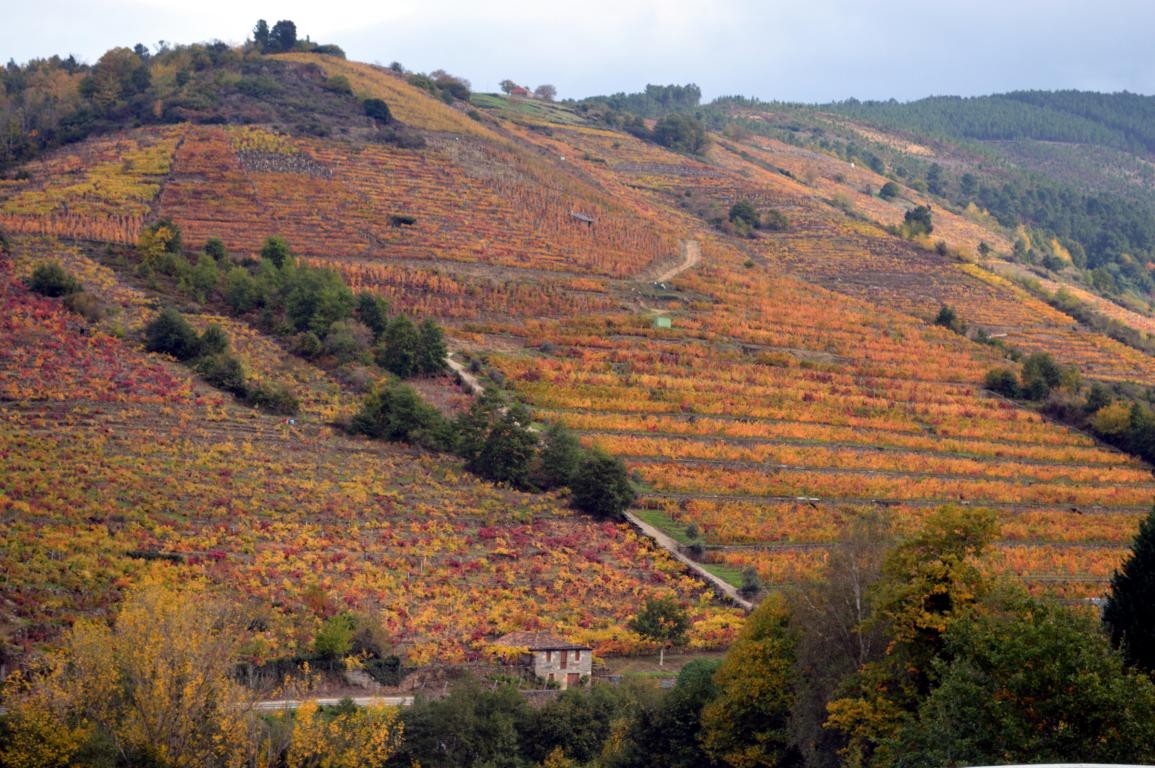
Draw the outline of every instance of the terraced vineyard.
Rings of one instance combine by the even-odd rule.
[[[705,536],[708,561],[734,568],[754,566],[769,583],[796,580],[812,572],[854,508],[881,507],[901,529],[911,529],[928,510],[951,503],[997,508],[1004,530],[994,567],[1019,574],[1037,586],[1072,597],[1098,594],[1155,494],[1149,467],[981,391],[978,384],[993,358],[940,329],[929,328],[908,317],[831,294],[788,277],[744,270],[732,256],[716,250],[706,258],[711,266],[684,278],[685,308],[673,311],[673,330],[653,329],[645,316],[593,323],[560,323],[533,333],[556,351],[550,355],[504,355],[498,363],[527,401],[583,433],[587,441],[624,457],[651,488],[641,503],[676,533],[693,523]]]
[[[730,640],[740,619],[631,529],[575,517],[560,498],[526,496],[474,481],[452,460],[347,439],[326,426],[357,408],[357,396],[238,320],[193,311],[194,325],[224,325],[244,366],[259,381],[290,382],[304,406],[297,424],[239,408],[167,361],[142,353],[134,340],[159,305],[142,275],[125,276],[89,257],[92,248],[134,242],[147,222],[171,217],[194,250],[215,236],[243,258],[278,233],[308,262],[338,268],[354,288],[384,295],[395,309],[445,322],[451,341],[546,419],[568,424],[587,442],[623,457],[644,487],[639,511],[683,541],[691,525],[703,535],[703,560],[731,580],[749,566],[772,586],[813,575],[853,515],[870,507],[909,531],[932,509],[949,504],[997,509],[1003,535],[988,567],[1022,576],[1033,588],[1074,599],[1100,594],[1155,496],[1150,467],[982,390],[985,372],[1008,361],[998,352],[928,323],[941,305],[1028,352],[1043,350],[1103,381],[1155,381],[1155,360],[1074,323],[973,259],[981,241],[1005,251],[1010,241],[976,212],[935,211],[935,230],[953,254],[887,232],[921,196],[908,189],[898,203],[862,193],[883,177],[823,154],[756,137],[718,138],[704,158],[679,155],[568,113],[562,123],[542,123],[552,111],[505,113],[491,105],[474,119],[379,69],[323,56],[318,65],[348,80],[357,98],[381,98],[425,147],[287,136],[264,126],[184,125],[136,130],[61,149],[0,186],[0,224],[14,244],[0,264],[0,453],[7,462],[0,489],[5,564],[3,631],[25,648],[40,642],[77,614],[104,611],[144,569],[237,585],[268,627],[259,658],[300,650],[325,617],[345,608],[376,613],[413,661],[474,659],[495,636],[512,629],[549,629],[608,653],[643,647],[625,622],[645,596],[678,593],[692,607],[694,647],[719,647]],[[15,280],[49,257],[59,261],[114,313],[93,325],[28,292]],[[707,218],[741,200],[783,212],[789,228],[745,238],[721,232]],[[671,281],[652,282],[690,250],[702,259]]]
[[[46,640],[79,615],[107,610],[126,586],[148,569],[176,581],[198,574],[242,597],[268,629],[250,656],[263,660],[306,650],[323,619],[342,609],[376,614],[412,663],[471,660],[486,652],[490,640],[516,628],[556,631],[607,652],[630,651],[645,645],[623,625],[646,596],[676,593],[693,602],[695,646],[716,648],[730,642],[741,614],[714,604],[708,591],[683,574],[680,566],[623,525],[597,523],[569,512],[556,498],[519,494],[476,481],[449,460],[342,437],[323,425],[324,411],[308,412],[294,423],[237,407],[175,366],[109,336],[86,331],[56,302],[31,295],[12,279],[11,262],[3,263],[0,384],[0,452],[6,469],[0,481],[0,552],[6,565],[2,607],[6,637],[24,650]]]

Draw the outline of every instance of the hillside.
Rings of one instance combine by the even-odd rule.
[[[148,271],[133,249],[146,225],[171,220],[191,254],[218,237],[235,260],[254,259],[268,236],[282,236],[306,264],[335,268],[353,289],[383,296],[395,310],[444,324],[453,355],[530,407],[536,420],[559,423],[626,462],[642,492],[635,511],[688,545],[705,566],[737,584],[754,573],[766,589],[812,577],[854,516],[875,511],[904,532],[945,504],[994,508],[1002,534],[986,567],[1021,578],[1035,591],[1077,600],[1100,595],[1155,495],[1150,466],[1054,419],[1056,411],[1005,399],[983,387],[988,370],[1023,367],[1007,352],[1046,353],[1079,371],[1062,386],[1071,411],[1093,382],[1128,392],[1155,379],[1155,357],[1046,302],[1061,287],[1142,340],[1152,325],[1138,280],[1121,296],[1087,284],[1076,269],[1046,270],[1014,255],[1022,238],[1054,255],[1038,221],[1017,228],[907,178],[890,200],[879,195],[896,164],[921,169],[938,158],[962,178],[969,149],[832,113],[820,118],[887,160],[879,171],[840,144],[797,139],[779,125],[799,118],[764,105],[742,106],[699,154],[676,153],[576,106],[486,96],[448,101],[397,72],[320,54],[231,57],[218,50],[228,89],[212,91],[209,65],[178,88],[175,72],[155,63],[157,119],[106,121],[78,142],[47,145],[12,163],[0,186],[2,254],[0,377],[4,578],[0,614],[5,640],[18,654],[40,646],[77,615],[106,611],[146,571],[173,581],[200,574],[246,601],[258,631],[251,657],[262,660],[303,653],[325,620],[344,610],[373,615],[410,662],[477,660],[497,636],[516,629],[549,629],[611,654],[649,647],[625,625],[647,596],[674,594],[691,608],[693,648],[719,648],[731,641],[741,616],[625,524],[594,521],[569,510],[563,494],[527,495],[476,480],[452,456],[349,437],[333,425],[355,412],[367,386],[350,366],[334,369],[302,360],[259,329],[259,311],[229,317],[215,305],[177,298],[198,328],[219,323],[250,376],[290,387],[302,404],[293,420],[244,407],[166,357],[142,351],[141,330],[175,295],[172,283]],[[104,308],[90,320],[26,289],[23,280],[48,259],[63,265]],[[447,378],[421,384],[447,411],[466,407],[469,398]],[[728,213],[741,201],[786,226],[745,228]],[[933,209],[933,233],[903,235],[906,212],[923,204]],[[968,336],[932,322],[946,304],[971,328]],[[365,114],[366,99],[388,104],[387,124]]]

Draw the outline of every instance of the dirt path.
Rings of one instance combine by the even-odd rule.
[[[626,511],[625,515],[628,521],[643,533],[651,538],[660,546],[670,552],[673,557],[686,566],[713,587],[716,591],[747,611],[753,610],[754,604],[740,596],[736,588],[707,570],[701,565],[683,554],[680,550],[678,543],[672,538],[633,514]]]
[[[682,240],[680,259],[677,264],[657,276],[653,282],[669,282],[684,272],[700,263],[701,259],[700,246],[697,240]]]
[[[468,386],[477,397],[481,397],[484,393],[484,388],[476,377],[466,369],[464,365],[452,357],[452,353],[447,357],[446,361],[451,370]]]

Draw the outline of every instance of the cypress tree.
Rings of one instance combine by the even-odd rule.
[[[1149,672],[1155,671],[1155,507],[1141,524],[1133,543],[1130,554],[1113,576],[1103,614],[1103,620],[1109,631],[1112,644],[1121,650],[1127,663]]]

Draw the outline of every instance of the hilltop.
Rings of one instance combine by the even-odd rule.
[[[652,648],[626,625],[647,597],[673,595],[691,610],[693,648],[719,648],[731,641],[741,616],[630,527],[571,512],[565,493],[528,494],[475,479],[453,455],[354,437],[341,430],[374,385],[362,360],[339,360],[336,338],[311,359],[265,326],[259,307],[229,312],[227,274],[257,262],[268,237],[281,237],[301,264],[332,269],[353,290],[387,299],[391,311],[441,323],[453,355],[483,383],[527,406],[535,422],[566,425],[582,442],[625,460],[640,494],[634,510],[715,573],[755,593],[813,577],[855,516],[879,514],[904,533],[946,504],[995,509],[1002,534],[985,567],[1022,578],[1033,590],[1074,600],[1100,596],[1153,498],[1146,383],[1153,380],[1148,178],[1152,152],[1142,132],[1110,121],[1106,106],[1078,118],[1090,133],[975,136],[871,104],[806,107],[726,100],[699,106],[692,92],[576,103],[472,92],[461,78],[351,62],[332,49],[273,54],[214,45],[180,48],[150,57],[119,48],[88,70],[60,60],[29,64],[0,107],[27,120],[5,143],[0,218],[4,238],[0,450],[6,458],[0,496],[7,578],[0,597],[5,642],[18,654],[40,646],[76,616],[107,612],[132,582],[200,575],[247,602],[256,630],[249,656],[258,661],[307,654],[327,622],[347,611],[370,617],[409,663],[478,660],[505,631],[546,628],[611,654]],[[289,390],[301,405],[292,418],[249,407],[142,344],[145,325],[174,302],[198,329],[220,325],[250,379]],[[45,261],[59,262],[93,302],[80,314],[24,286]],[[161,222],[178,229],[188,268],[158,269],[137,246]],[[446,414],[467,410],[471,395],[444,376],[419,385]],[[193,271],[219,243],[228,256],[195,298]],[[1135,173],[1108,173],[1102,153],[1133,163]],[[1006,370],[1016,391],[993,391],[991,370]],[[1034,401],[1011,396],[1038,380],[1046,387]],[[1076,197],[1086,217],[1059,215]]]

